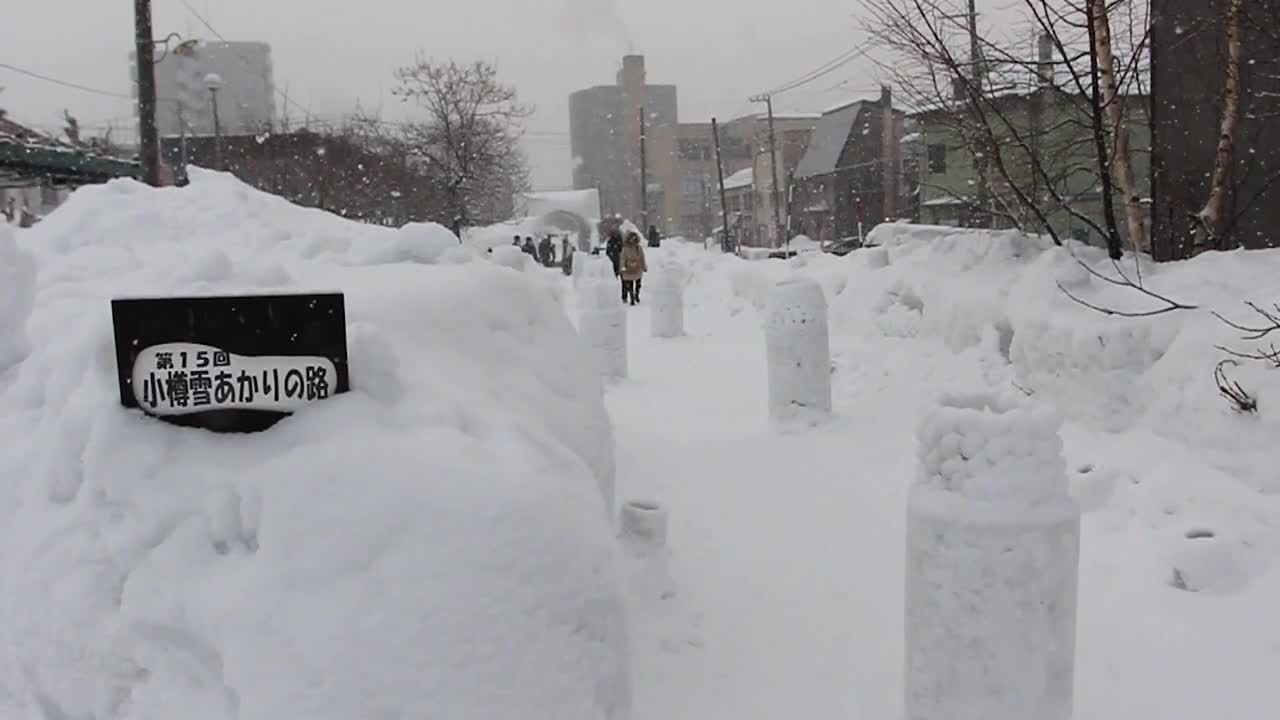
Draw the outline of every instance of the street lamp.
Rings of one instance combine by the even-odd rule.
[[[215,140],[214,149],[214,161],[215,169],[223,170],[222,143],[220,123],[217,100],[217,94],[223,86],[223,79],[216,73],[210,73],[204,76],[203,82],[211,97]]]

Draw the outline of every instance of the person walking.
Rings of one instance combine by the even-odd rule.
[[[661,244],[661,237],[655,225],[650,225],[647,234],[648,246],[651,248],[659,248]]]
[[[536,261],[537,257],[537,251],[533,241],[532,237],[526,237],[522,248],[523,252],[534,258]]]
[[[538,258],[544,267],[551,267],[554,262],[554,245],[550,235],[548,234],[539,242],[538,249]]]
[[[626,237],[620,257],[621,263],[622,291],[622,298],[624,303],[628,302],[633,306],[638,304],[639,300],[643,275],[647,270],[647,265],[644,248],[639,235],[633,232]]]
[[[620,277],[621,273],[621,256],[624,246],[622,231],[619,229],[614,229],[610,233],[605,250],[605,254],[611,262],[616,277]]]

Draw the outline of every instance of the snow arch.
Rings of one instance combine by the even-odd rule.
[[[567,232],[577,233],[580,241],[589,241],[592,236],[592,224],[588,219],[577,213],[567,210],[557,209],[537,217],[537,225],[539,229],[553,228]]]
[[[513,198],[516,218],[534,222],[538,233],[550,227],[578,235],[579,249],[589,249],[594,237],[594,225],[600,217],[600,205],[598,191],[594,189],[584,190],[518,193]]]

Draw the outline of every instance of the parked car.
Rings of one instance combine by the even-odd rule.
[[[856,237],[843,238],[832,243],[824,248],[824,252],[838,256],[844,256],[849,254],[854,251],[863,247],[862,242]]]

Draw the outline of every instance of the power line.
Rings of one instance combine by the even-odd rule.
[[[202,15],[186,0],[178,0],[193,17],[211,33],[221,41],[228,45],[228,49],[232,52],[249,71],[254,71],[254,66],[242,55],[231,47],[231,43]],[[260,72],[260,76],[287,105],[291,105],[296,108],[302,113],[304,118],[310,118],[311,112],[293,100],[285,93],[276,87],[266,72]]]
[[[873,40],[869,40],[843,53],[813,70],[793,80],[778,86],[771,90],[761,93],[758,97],[778,95],[799,88],[831,73],[866,55],[873,44]]]
[[[53,77],[20,67],[5,63],[0,63],[1,68],[36,79],[69,88],[100,95],[130,100],[134,99],[131,95],[100,89]]]

